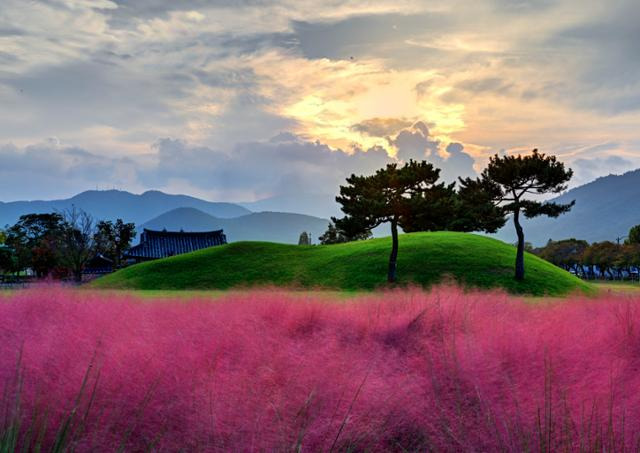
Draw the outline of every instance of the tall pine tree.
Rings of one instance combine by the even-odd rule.
[[[562,204],[532,200],[531,196],[552,193],[558,193],[566,189],[566,184],[571,178],[573,173],[571,169],[565,169],[564,163],[557,161],[556,156],[548,156],[534,149],[531,155],[505,156],[494,155],[478,179],[460,179],[460,197],[471,214],[487,209],[488,204],[480,204],[481,209],[476,208],[473,200],[483,200],[491,202],[494,209],[501,210],[504,215],[512,215],[517,237],[517,250],[515,268],[515,279],[523,280],[525,273],[524,260],[525,238],[520,216],[531,218],[543,215],[551,217],[556,217],[569,211],[575,203]]]
[[[450,221],[450,217],[455,201],[455,192],[452,184],[438,183],[440,170],[425,161],[420,162],[412,160],[402,166],[395,163],[389,164],[372,175],[368,176],[351,175],[347,180],[347,185],[340,187],[340,194],[335,200],[342,205],[345,217],[341,219],[334,219],[337,228],[352,237],[364,234],[383,223],[389,223],[391,229],[392,247],[389,259],[387,280],[392,283],[396,281],[398,249],[398,227],[407,231],[444,230]]]

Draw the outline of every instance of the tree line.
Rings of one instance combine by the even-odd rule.
[[[551,240],[543,247],[531,249],[533,253],[550,262],[585,279],[617,279],[638,278],[636,273],[640,265],[640,224],[631,229],[625,242],[620,244],[612,241],[603,241],[590,244],[586,241],[573,238],[556,241]]]
[[[29,269],[39,278],[51,277],[61,279],[70,278],[79,283],[82,279],[82,274],[90,260],[97,256],[101,256],[111,261],[114,268],[120,267],[124,253],[129,249],[136,235],[135,225],[119,219],[114,222],[102,220],[97,222],[87,212],[73,208],[61,212],[30,214],[22,215],[14,225],[5,227],[0,233],[0,274],[13,274],[18,275]]]
[[[447,184],[439,181],[440,170],[426,161],[410,161],[401,166],[397,163],[389,164],[372,175],[360,176],[352,174],[340,188],[336,199],[345,215],[341,218],[333,217],[328,229],[319,239],[322,244],[330,244],[371,238],[371,230],[384,223],[390,224],[392,242],[388,267],[387,280],[391,283],[396,281],[398,253],[398,228],[407,232],[444,230],[466,232],[495,232],[505,224],[508,217],[512,218],[518,239],[515,264],[515,279],[524,280],[525,272],[524,264],[525,236],[521,223],[521,217],[531,218],[543,215],[555,218],[569,211],[575,203],[563,204],[535,201],[532,196],[564,191],[573,173],[552,155],[546,155],[535,149],[528,155],[507,156],[494,155],[478,178],[459,178],[457,189],[455,183]]]

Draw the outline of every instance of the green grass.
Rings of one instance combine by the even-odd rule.
[[[386,287],[386,276],[391,239],[387,238],[325,246],[300,246],[261,242],[237,242],[192,253],[135,265],[94,281],[91,287],[100,288],[152,290],[223,290],[231,288],[275,285],[284,287],[343,290],[351,291],[376,289]],[[403,234],[399,238],[398,285],[402,286],[411,284],[428,287],[434,284],[453,280],[466,287],[489,288],[504,288],[511,293],[537,295],[563,295],[577,290],[592,291],[591,286],[547,262],[529,254],[525,256],[526,278],[521,282],[514,281],[513,274],[516,248],[498,240],[478,235],[448,232]]]
[[[622,281],[593,281],[593,285],[602,292],[626,293],[631,294],[636,293],[640,293],[640,283],[636,282]]]

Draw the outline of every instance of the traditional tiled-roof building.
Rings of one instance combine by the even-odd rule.
[[[187,253],[214,246],[226,244],[226,237],[222,230],[203,232],[187,232],[157,231],[145,229],[140,237],[140,244],[133,247],[126,253],[125,258],[131,260],[138,262],[162,258]]]

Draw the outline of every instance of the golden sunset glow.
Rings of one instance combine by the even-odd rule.
[[[426,121],[433,126],[432,133],[435,138],[444,142],[452,140],[453,136],[465,128],[464,116],[465,108],[463,104],[442,102],[439,98],[451,89],[446,80],[434,72],[417,70],[405,71],[387,70],[379,61],[335,62],[327,60],[313,61],[298,59],[286,59],[279,55],[273,55],[272,59],[260,61],[260,67],[267,75],[277,66],[284,76],[271,80],[275,87],[270,87],[271,92],[291,93],[276,111],[297,121],[296,133],[319,140],[333,147],[348,150],[355,146],[364,149],[379,146],[385,148],[391,157],[396,153],[385,136],[374,136],[354,130],[354,125],[375,118],[401,118],[411,122]],[[428,89],[417,89],[421,85],[428,85]]]

